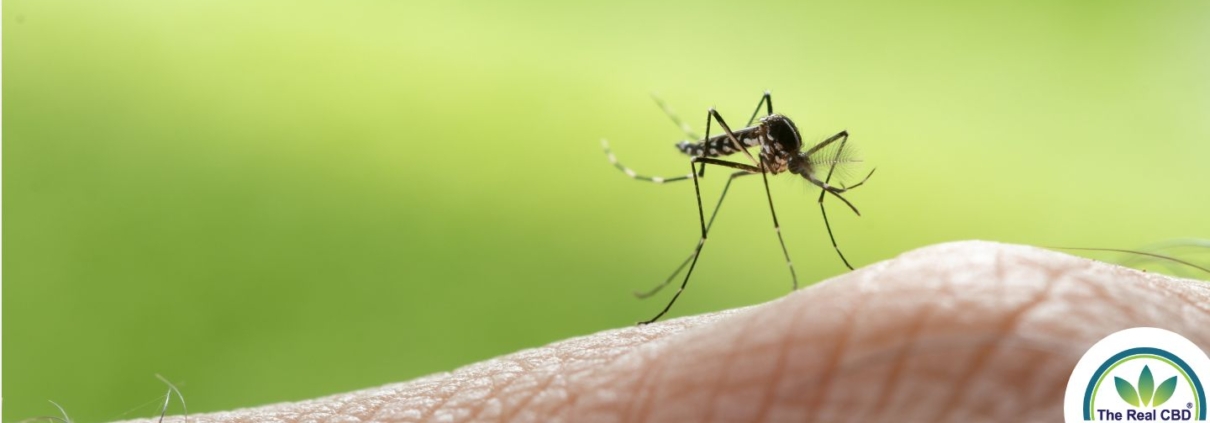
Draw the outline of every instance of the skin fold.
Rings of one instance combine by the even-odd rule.
[[[1172,278],[1027,246],[965,241],[922,248],[823,282],[758,306],[605,331],[519,352],[407,382],[306,401],[190,416],[192,422],[348,422],[371,421],[412,422],[759,422],[882,422],[1062,421],[1062,402],[1068,376],[1083,353],[1100,338],[1124,328],[1147,326],[1172,330],[1210,351],[1210,287],[1205,282]]]

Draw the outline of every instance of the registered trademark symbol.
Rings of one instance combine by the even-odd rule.
[[[1186,406],[1188,408],[1192,408],[1193,406],[1194,405],[1190,402],[1191,403],[1187,403]]]

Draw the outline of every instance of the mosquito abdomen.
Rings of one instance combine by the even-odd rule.
[[[687,141],[683,141],[675,145],[682,153],[690,156],[701,157],[715,157],[729,155],[739,152],[726,134],[723,134],[704,141],[693,142]],[[744,129],[734,132],[737,139],[742,143],[745,148],[757,146],[761,144],[759,126]]]

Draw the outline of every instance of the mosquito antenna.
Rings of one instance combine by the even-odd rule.
[[[690,125],[684,122],[663,100],[656,92],[652,92],[651,96],[657,104],[663,111],[691,141],[702,139],[695,135]]]

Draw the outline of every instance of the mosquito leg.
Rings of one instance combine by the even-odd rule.
[[[652,296],[669,284],[689,263],[694,257],[696,253],[691,253],[676,269],[665,281],[646,292],[633,292],[636,297],[642,299]],[[707,232],[711,229],[731,184],[733,180],[739,177],[754,174],[744,171],[732,173],[724,187],[712,214],[706,225]]]
[[[708,110],[706,127],[705,132],[705,138],[703,138],[703,142],[710,139],[712,117],[710,113],[714,110],[713,107]],[[706,166],[703,166],[697,174],[698,177],[704,177],[704,173]],[[698,157],[700,158],[704,157],[705,149],[699,154],[703,155]]]
[[[805,155],[810,156],[822,148],[838,140],[842,142],[833,159],[832,164],[824,181],[820,181],[812,175],[804,175],[813,184],[818,186],[826,192],[832,194],[845,203],[853,210],[855,214],[860,215],[859,211],[846,199],[840,194],[856,188],[864,184],[872,175],[877,170],[873,168],[869,174],[856,184],[846,187],[836,187],[828,184],[846,144],[848,136],[847,131],[842,131],[808,150]]]
[[[690,179],[692,175],[685,175],[673,177],[647,176],[641,175],[620,163],[612,151],[607,141],[602,138],[602,146],[611,164],[633,179],[645,181],[660,184],[685,180]]]
[[[714,108],[708,109],[708,123],[707,127],[708,129],[711,116],[715,122],[716,120],[722,128],[736,150],[737,150],[745,154],[754,165],[756,165],[763,169],[763,168],[754,157],[750,154],[742,143],[738,139],[718,112]]]
[[[664,112],[684,133],[689,141],[696,141],[702,139],[696,136],[689,125],[680,119],[678,115],[655,93],[652,93],[651,96],[657,104]]]
[[[832,245],[846,267],[851,270],[855,270],[854,269],[845,257],[839,248],[834,237],[834,235],[827,217],[826,210],[823,203],[823,192],[818,201],[825,225]]]
[[[795,290],[798,288],[796,273],[784,242],[779,223],[776,214],[768,184],[766,171],[761,173],[773,221],[774,228],[781,248],[792,278],[792,289]],[[761,167],[764,168],[762,155]]]
[[[847,130],[838,133],[832,136],[807,150],[803,155],[808,157],[812,155],[819,150],[825,147],[838,140],[843,139],[842,144],[847,142],[848,135]],[[832,170],[830,170],[829,175],[831,174]]]
[[[838,188],[834,186],[831,186],[824,182],[819,181],[810,177],[811,182],[819,186],[827,193],[831,194],[846,204],[856,215],[860,216],[859,210],[848,200],[841,195],[846,192],[862,185],[870,178],[876,169],[874,169],[861,181],[855,185],[844,188]],[[821,193],[821,197],[825,194]]]
[[[683,291],[693,271],[701,251],[707,238],[707,233],[700,193],[700,186],[697,175],[697,158],[691,158],[690,162],[691,166],[691,174],[694,182],[696,202],[699,213],[699,222],[701,226],[701,235],[692,255],[692,259],[685,277],[679,289],[662,311],[649,320],[637,323],[641,325],[649,324],[654,322],[667,313]]]
[[[870,178],[876,169],[877,168],[870,170],[872,171],[858,183],[847,187],[842,186],[840,191],[843,192],[849,191],[862,185]]]
[[[826,209],[824,203],[825,194],[829,192],[836,196],[846,203],[856,213],[860,215],[856,208],[838,193],[825,188],[821,192],[817,201],[819,205],[832,246],[848,269],[854,270],[841,251],[838,246],[826,214]],[[809,151],[817,151],[819,147],[840,139],[841,143],[826,177],[824,183],[824,187],[830,181],[841,153],[846,145],[848,136],[847,131],[842,131]],[[863,184],[866,180],[862,180],[857,186]]]
[[[748,152],[746,147],[741,143],[718,112],[714,108],[710,108],[707,113],[706,136],[706,140],[710,140],[710,131],[712,121],[716,121],[723,129],[728,138],[731,142],[733,148],[742,153],[755,165],[758,165],[758,161]],[[704,177],[704,172],[705,168],[703,167],[698,174],[699,177]],[[768,103],[770,108],[771,111],[771,103]]]
[[[767,105],[767,115],[773,115],[773,108],[771,99],[771,95],[769,91],[765,91],[761,99],[749,120],[746,126],[752,126],[755,121],[758,114],[760,110],[762,105]]]
[[[640,326],[654,322],[667,313],[686,287],[695,267],[707,237],[706,221],[704,217],[704,212],[701,200],[700,187],[697,175],[698,170],[696,167],[699,162],[704,166],[708,164],[723,166],[755,173],[761,169],[743,164],[708,158],[693,157],[690,161],[691,167],[691,175],[694,181],[696,201],[699,213],[699,221],[701,229],[701,236],[694,250],[692,258],[681,285],[669,302],[659,313],[650,320],[639,322]]]

